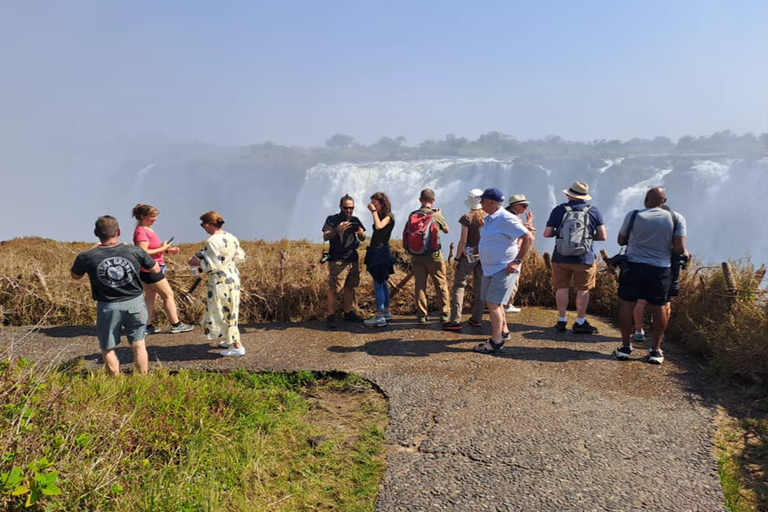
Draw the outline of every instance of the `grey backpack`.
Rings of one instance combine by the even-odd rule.
[[[587,205],[581,210],[576,210],[568,205],[564,205],[565,213],[556,235],[556,251],[562,256],[583,256],[590,253],[593,240],[589,230],[589,211],[593,205]]]

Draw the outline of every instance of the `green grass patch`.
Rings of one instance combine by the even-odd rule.
[[[273,373],[180,371],[174,374],[161,370],[144,377],[124,376],[114,378],[73,368],[44,369],[23,360],[0,365],[0,509],[62,511],[213,511],[292,510],[373,510],[380,480],[384,471],[383,432],[386,421],[386,404],[381,396],[359,377],[318,375],[309,372]]]

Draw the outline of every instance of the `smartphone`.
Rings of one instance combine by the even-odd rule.
[[[172,243],[175,237],[173,236],[169,239],[168,239],[167,243],[170,244]]]

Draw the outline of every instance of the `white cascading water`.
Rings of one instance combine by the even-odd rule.
[[[399,237],[406,215],[419,206],[418,197],[421,188],[433,188],[437,198],[435,206],[442,208],[452,232],[442,238],[445,255],[451,242],[458,242],[460,227],[457,221],[466,210],[463,201],[470,188],[498,187],[508,196],[517,193],[525,193],[536,216],[534,222],[538,230],[537,248],[550,252],[554,242],[541,237],[549,212],[557,204],[566,200],[562,191],[576,180],[588,182],[593,197],[592,201],[603,213],[608,233],[608,241],[595,243],[597,249],[604,248],[610,253],[617,251],[616,237],[623,218],[632,209],[641,208],[646,190],[654,185],[667,187],[668,204],[686,217],[688,226],[688,249],[708,263],[750,256],[755,263],[768,262],[768,232],[762,215],[749,215],[748,205],[760,205],[768,186],[768,158],[750,161],[729,159],[701,158],[672,164],[661,159],[650,162],[630,157],[611,161],[605,160],[594,166],[573,165],[565,170],[551,163],[518,165],[513,158],[475,158],[380,162],[361,164],[318,165],[307,171],[305,181],[295,203],[287,236],[292,239],[305,239],[322,242],[321,229],[326,216],[338,212],[339,197],[349,193],[356,201],[356,214],[370,233],[372,221],[366,207],[370,194],[381,190],[390,197],[397,222],[394,237]]]

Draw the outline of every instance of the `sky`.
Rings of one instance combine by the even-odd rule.
[[[0,3],[0,151],[25,153],[46,143],[98,140],[151,133],[177,140],[197,140],[224,145],[243,145],[270,141],[284,145],[321,146],[334,133],[348,134],[367,145],[384,136],[405,136],[407,146],[453,134],[473,139],[484,132],[499,131],[523,140],[557,134],[567,140],[580,140],[699,136],[730,128],[738,134],[768,132],[768,3],[764,0],[709,0],[455,1],[381,0],[179,1],[30,0]]]

